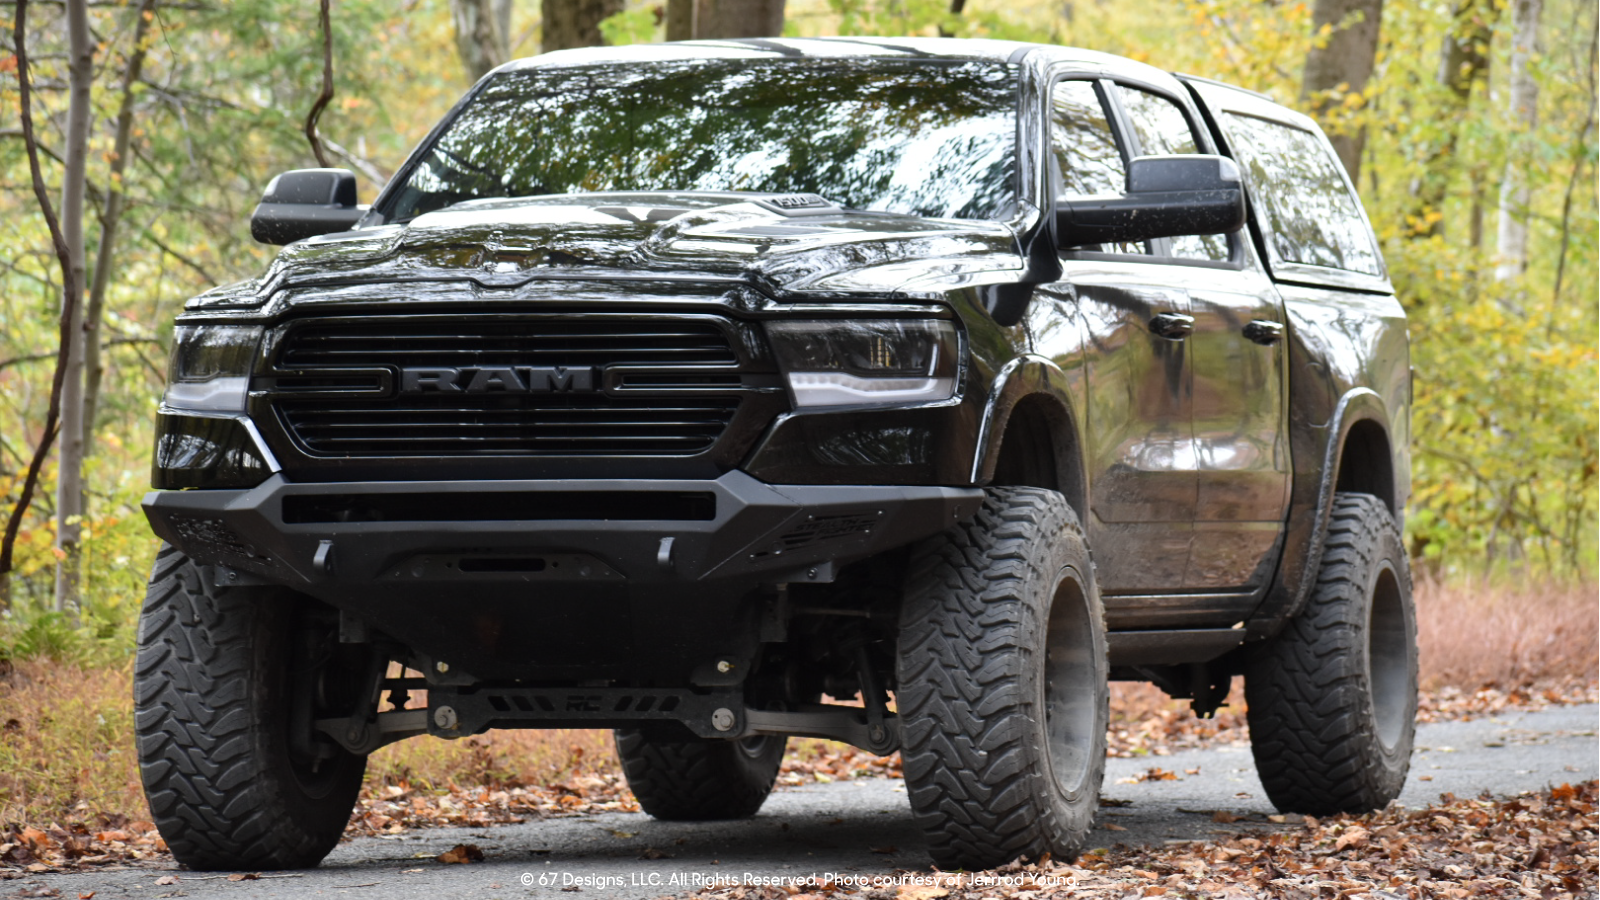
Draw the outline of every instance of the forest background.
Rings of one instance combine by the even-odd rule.
[[[78,209],[83,238],[58,255],[29,167],[15,40],[0,50],[0,493],[16,547],[0,560],[0,657],[127,657],[154,543],[137,505],[149,482],[151,432],[174,315],[194,292],[260,273],[274,251],[250,240],[247,216],[273,174],[326,161],[357,171],[365,201],[473,80],[499,61],[559,47],[741,34],[959,35],[1035,40],[1093,48],[1253,88],[1315,115],[1333,135],[1377,228],[1396,288],[1410,315],[1416,382],[1415,483],[1406,532],[1418,569],[1433,576],[1587,583],[1595,568],[1597,386],[1596,5],[1590,0],[1075,0],[1031,4],[977,0],[547,0],[334,0],[324,29],[315,0],[34,0],[24,32],[40,179],[64,232]],[[27,511],[16,515],[30,465],[47,433],[61,333],[85,335],[63,375],[58,427]],[[82,326],[62,329],[63,271],[74,272]],[[13,33],[18,0],[4,0],[0,13]]]

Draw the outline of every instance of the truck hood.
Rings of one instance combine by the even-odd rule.
[[[279,288],[355,282],[468,279],[487,287],[512,287],[541,278],[669,276],[676,279],[739,280],[781,292],[882,293],[967,282],[980,273],[1012,273],[1023,267],[1017,239],[1005,224],[841,209],[815,195],[708,193],[587,193],[533,198],[469,201],[398,224],[366,228],[301,241],[284,248],[258,288],[263,295]]]

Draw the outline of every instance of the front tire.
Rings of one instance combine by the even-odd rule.
[[[1379,499],[1366,494],[1337,493],[1316,584],[1304,610],[1248,659],[1245,684],[1252,749],[1261,781],[1271,802],[1281,811],[1320,815],[1381,809],[1400,794],[1407,774],[1414,740],[1417,691],[1416,621],[1407,557],[1393,517]]]
[[[1065,861],[1075,860],[1093,823],[1104,773],[1108,719],[1107,658],[1103,614],[1086,540],[1075,513],[1058,492],[1023,487],[991,489],[977,517],[917,546],[910,566],[900,624],[896,700],[903,727],[902,760],[913,813],[939,867],[981,869],[1048,852]]]
[[[300,762],[289,748],[296,612],[308,601],[288,590],[269,588],[210,588],[200,565],[165,544],[157,556],[141,616],[134,682],[137,743],[142,780],[155,824],[179,863],[196,870],[296,869],[314,867],[334,848],[349,820],[363,778],[366,758],[340,750],[315,763]]]
[[[668,821],[698,821],[743,819],[755,816],[773,789],[788,739],[781,736],[765,736],[740,740],[694,738],[686,733],[683,737],[665,737],[651,731],[632,729],[614,730],[615,745],[629,785],[644,812],[655,818]]]

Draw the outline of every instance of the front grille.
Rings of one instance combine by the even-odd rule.
[[[738,362],[721,329],[709,322],[670,320],[581,320],[553,321],[488,318],[477,321],[452,316],[436,322],[315,324],[293,329],[280,353],[278,366],[287,369],[384,366],[555,365],[561,366],[731,364]]]
[[[272,405],[282,428],[311,457],[633,456],[690,457],[710,451],[728,427],[740,404],[739,358],[721,327],[709,320],[604,318],[551,320],[454,316],[304,323],[287,331],[275,360],[275,370],[259,382],[274,395]],[[491,366],[531,369],[591,369],[598,375],[586,390],[397,392],[402,368],[435,367],[466,371]],[[627,367],[608,380],[603,376],[610,365]]]

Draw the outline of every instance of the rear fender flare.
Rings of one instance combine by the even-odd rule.
[[[1291,520],[1286,527],[1286,548],[1271,590],[1250,621],[1249,630],[1252,639],[1264,639],[1272,636],[1304,608],[1316,579],[1327,535],[1333,503],[1347,440],[1352,429],[1359,423],[1372,422],[1392,439],[1389,417],[1381,396],[1370,388],[1356,387],[1342,395],[1325,429],[1328,437],[1323,447],[1315,507],[1311,520],[1312,526],[1302,554],[1294,558],[1295,522]],[[1399,496],[1379,497],[1400,522],[1402,506]]]

